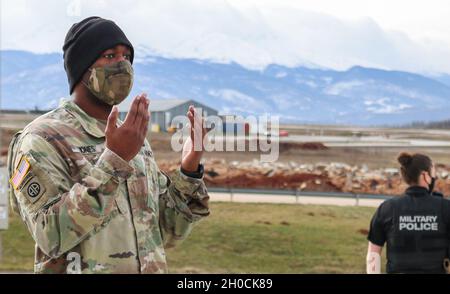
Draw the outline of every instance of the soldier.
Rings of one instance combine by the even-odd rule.
[[[72,99],[64,102],[56,109],[36,119],[15,135],[9,147],[8,166],[10,177],[10,200],[13,210],[20,214],[35,241],[35,273],[167,273],[165,249],[176,245],[186,238],[199,220],[209,215],[208,202],[209,198],[203,179],[203,167],[200,163],[202,152],[193,149],[194,132],[200,132],[202,138],[206,131],[198,126],[203,120],[191,105],[187,115],[191,123],[191,137],[184,146],[180,169],[171,178],[159,170],[146,137],[149,120],[149,101],[144,93],[134,99],[127,115],[123,122],[118,119],[117,105],[129,95],[133,81],[133,47],[122,31],[114,22],[97,17],[90,17],[72,26],[66,37],[64,47],[64,63],[68,78]]]
[[[387,262],[386,269],[387,273],[446,273],[445,261],[449,244],[450,228],[450,201],[433,193],[436,179],[436,173],[431,159],[427,155],[403,153],[399,155],[398,160],[401,165],[401,173],[404,180],[409,186],[405,192],[405,195],[387,200],[380,205],[372,219],[368,236],[367,273],[380,273],[382,247],[387,243]]]

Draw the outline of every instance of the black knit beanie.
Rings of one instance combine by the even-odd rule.
[[[125,45],[129,47],[131,52],[131,63],[133,62],[134,52],[134,48],[121,29],[112,21],[97,17],[89,17],[79,22],[74,24],[69,30],[66,36],[63,48],[64,55],[64,65],[68,78],[71,95],[74,88],[88,68],[99,58],[102,52],[118,45]]]

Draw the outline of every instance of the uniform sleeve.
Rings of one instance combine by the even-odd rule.
[[[386,236],[387,228],[386,230],[387,222],[386,212],[387,208],[386,201],[379,206],[371,220],[370,227],[367,239],[372,243],[379,246],[383,246],[386,241]]]
[[[55,258],[70,250],[77,245],[110,216],[118,187],[119,183],[131,175],[133,169],[127,162],[111,151],[107,149],[103,152],[94,166],[84,159],[76,163],[80,170],[81,181],[71,185],[71,180],[69,174],[69,165],[46,140],[37,135],[28,134],[19,141],[14,153],[14,162],[16,167],[24,158],[29,162],[30,168],[25,178],[19,186],[14,188],[14,195],[20,207],[20,213],[39,248],[47,255]]]
[[[195,224],[202,219],[209,215],[209,196],[204,182],[203,177],[197,178],[186,176],[179,168],[171,178],[159,170],[158,175],[160,187],[159,209],[160,229],[165,248],[173,247],[177,245],[187,238]]]

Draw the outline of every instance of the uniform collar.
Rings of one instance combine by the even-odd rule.
[[[106,120],[100,120],[90,116],[71,100],[66,100],[61,102],[60,106],[76,117],[76,118],[80,123],[83,129],[89,134],[97,138],[105,137]]]
[[[429,191],[425,187],[417,186],[410,186],[410,187],[406,189],[405,194],[412,196],[419,197],[424,196],[428,196],[430,195]]]

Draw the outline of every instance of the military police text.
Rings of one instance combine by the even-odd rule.
[[[424,216],[418,215],[412,216],[406,215],[408,216],[400,216],[399,219],[399,229],[400,231],[404,230],[411,231],[438,231],[438,227],[437,216],[430,216],[432,215]]]

